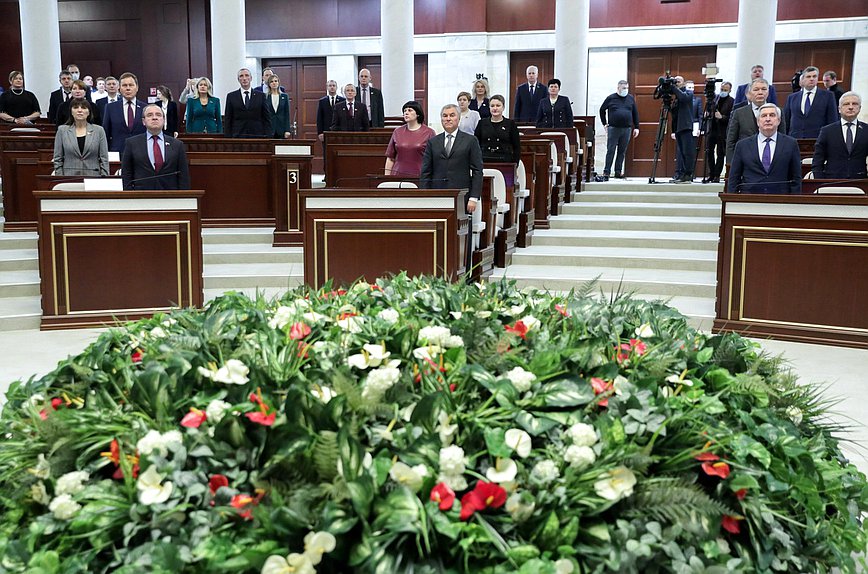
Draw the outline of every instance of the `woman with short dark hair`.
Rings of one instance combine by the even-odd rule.
[[[402,108],[405,123],[394,130],[386,151],[385,174],[401,176],[411,178],[419,178],[421,171],[422,159],[428,140],[435,135],[434,130],[423,123],[425,116],[420,104],[415,101],[407,101]]]
[[[505,99],[502,95],[496,94],[491,97],[489,101],[491,116],[480,120],[475,131],[475,135],[480,144],[484,161],[495,162],[502,162],[518,164],[521,156],[520,149],[520,135],[516,122],[502,115],[505,108]]]
[[[554,78],[548,81],[548,87],[549,97],[541,101],[537,112],[536,123],[536,128],[566,128],[573,127],[573,114],[570,102],[567,97],[559,95],[561,84],[560,80]]]
[[[65,124],[58,127],[55,139],[53,160],[55,175],[70,176],[106,176],[109,172],[108,148],[106,135],[102,127],[88,121],[93,107],[84,97],[76,97],[68,101],[69,119]]]

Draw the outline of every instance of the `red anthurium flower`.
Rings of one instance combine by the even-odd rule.
[[[464,521],[468,520],[476,511],[481,511],[487,508],[500,508],[506,502],[507,494],[503,488],[496,484],[483,481],[478,481],[473,491],[469,492],[462,497],[461,501],[462,507],[460,515],[460,519]]]
[[[721,460],[719,456],[711,452],[703,452],[693,458],[699,461],[716,461]]]
[[[110,445],[110,451],[100,453],[101,456],[111,461],[117,467],[111,478],[118,480],[124,478],[123,471],[120,465],[120,447],[117,439],[113,439]],[[132,474],[133,478],[137,478],[139,471],[139,456],[127,455],[127,459],[132,463]]]
[[[598,395],[609,392],[613,389],[613,382],[596,377],[592,377],[590,382],[595,394]],[[603,398],[597,403],[602,407],[607,407],[608,403],[608,398]]]
[[[447,511],[452,508],[456,496],[454,491],[445,483],[441,482],[436,485],[431,491],[430,496],[430,500],[438,502],[440,510]]]
[[[728,515],[724,515],[721,522],[722,527],[727,531],[733,534],[740,534],[740,526],[739,522],[744,518]]]
[[[644,355],[647,351],[647,345],[639,339],[630,339],[630,345],[634,353],[638,356]]]
[[[705,473],[710,476],[717,476],[725,480],[729,475],[731,471],[730,466],[725,462],[704,462],[701,467]]]
[[[735,494],[738,500],[742,500],[746,497],[747,491],[746,487],[741,489],[735,492]]]
[[[507,332],[515,334],[519,336],[523,339],[526,339],[526,333],[528,332],[528,328],[521,320],[517,320],[513,326],[507,325],[504,327]]]
[[[565,305],[561,304],[557,304],[556,303],[555,308],[561,315],[565,317],[569,317],[569,314],[567,310]]]
[[[298,352],[297,355],[300,358],[306,358],[310,355],[308,352],[311,346],[311,345],[300,340],[297,343]]]
[[[357,313],[346,312],[339,315],[338,314],[337,320],[343,320],[347,319],[351,317],[357,316]]]
[[[302,339],[307,336],[311,332],[311,328],[303,322],[296,322],[291,326],[290,333],[290,339],[295,340]]]
[[[64,403],[62,399],[56,397],[51,400],[51,405],[54,410],[57,410],[63,406],[64,406]]]
[[[260,424],[264,426],[271,426],[274,424],[276,417],[276,413],[266,414],[259,412],[251,412],[244,415],[251,421]]]
[[[143,357],[143,353],[141,350],[137,349],[132,353],[131,357],[131,361],[134,363],[139,363],[141,362]]]
[[[252,519],[252,511],[250,507],[254,504],[255,499],[250,494],[237,494],[231,500],[230,505],[238,511],[240,517],[246,520]]]
[[[215,474],[210,477],[209,482],[209,488],[212,495],[215,494],[220,487],[229,487],[229,482],[228,478],[224,475],[220,474]]]
[[[181,426],[188,428],[198,428],[207,420],[207,416],[205,412],[194,407],[191,407],[189,413],[182,418]]]

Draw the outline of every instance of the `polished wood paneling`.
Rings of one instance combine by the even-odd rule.
[[[246,33],[247,40],[263,40],[293,38],[318,38],[360,36],[376,36],[380,34],[380,0],[318,0],[314,2],[307,0],[248,0],[245,5]]]
[[[515,94],[518,86],[527,82],[526,72],[528,67],[534,64],[538,69],[538,81],[545,85],[554,75],[554,51],[522,51],[522,52],[510,52],[510,87],[509,98],[511,109],[506,111],[504,115],[511,117],[515,107]]]
[[[0,81],[5,89],[9,89],[8,79],[8,73],[14,70],[23,70],[23,61],[19,6],[19,2],[0,2],[0,38],[3,38],[3,48],[0,52]],[[43,108],[47,111],[47,101]]]
[[[0,137],[0,169],[3,179],[3,201],[5,222],[4,231],[35,231],[37,223],[38,206],[31,192],[37,188],[36,175],[49,175],[52,169],[43,167],[41,173],[39,160],[40,150],[53,149],[54,136],[4,135]]]
[[[485,30],[488,0],[464,0],[460,3],[447,0],[414,0],[415,34],[433,34],[475,32]]]
[[[531,3],[519,0],[486,0],[486,30],[490,32],[505,32],[531,30],[555,30],[555,0],[535,0]]]
[[[828,70],[835,71],[842,89],[846,92],[852,86],[853,62],[855,47],[855,40],[799,42],[776,43],[775,51],[774,83],[781,107],[786,103],[786,97],[792,93],[791,81],[795,71],[811,65],[818,67],[820,71],[820,81],[824,72]],[[821,89],[824,84],[820,83]]]
[[[303,221],[299,191],[311,188],[311,168],[313,156],[313,150],[318,150],[322,147],[313,139],[308,147],[309,153],[296,153],[292,155],[276,155],[272,162],[272,184],[275,207],[275,229],[273,239],[273,246],[295,246],[302,245],[303,241],[302,231]],[[301,142],[295,141],[292,145],[301,148]]]

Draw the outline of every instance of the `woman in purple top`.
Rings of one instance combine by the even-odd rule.
[[[420,177],[422,159],[428,140],[435,135],[434,130],[424,124],[424,113],[419,103],[415,101],[409,101],[403,105],[403,116],[405,124],[395,129],[393,133],[386,152],[385,174],[416,178]]]

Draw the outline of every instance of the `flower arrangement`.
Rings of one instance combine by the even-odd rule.
[[[868,508],[866,478],[843,458],[818,389],[797,384],[792,375],[751,343],[735,335],[710,336],[693,331],[680,314],[662,304],[616,296],[607,301],[583,291],[560,297],[501,283],[470,286],[402,276],[340,290],[297,290],[274,302],[229,293],[200,311],[186,310],[110,330],[84,351],[41,379],[11,385],[0,421],[4,437],[0,457],[0,572],[192,573],[457,572],[489,573],[678,572],[853,572],[867,544],[860,517]]]

